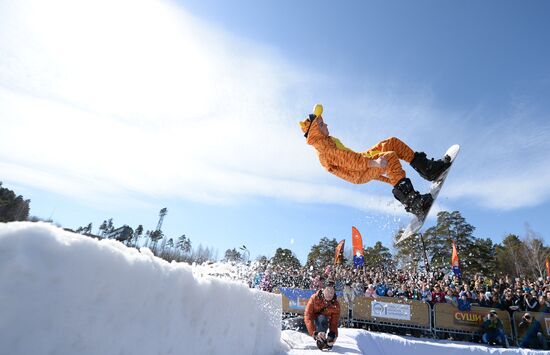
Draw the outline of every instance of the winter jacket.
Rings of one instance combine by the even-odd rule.
[[[372,180],[377,180],[388,183],[394,186],[405,177],[405,173],[400,163],[400,159],[411,162],[414,156],[414,151],[404,143],[395,137],[390,138],[380,142],[365,152],[356,152],[344,146],[337,138],[324,135],[320,130],[315,119],[311,124],[309,120],[305,120],[299,123],[304,133],[308,132],[307,140],[307,144],[311,145],[316,149],[320,163],[327,171],[351,183],[360,184],[366,183]],[[386,168],[370,167],[369,163],[383,155],[387,162]]]
[[[492,336],[493,336],[499,333],[499,329],[502,330],[504,329],[502,321],[498,318],[494,317],[496,318],[491,319],[489,318],[484,321],[481,327],[482,331],[482,333],[486,333]]]
[[[458,299],[457,304],[459,310],[462,311],[470,311],[471,309],[471,304],[468,300]]]
[[[519,324],[519,329],[527,328],[521,340],[520,347],[537,348],[542,347],[537,334],[540,333],[542,334],[543,332],[541,324],[537,319],[532,319],[531,323],[523,321]]]
[[[338,335],[338,326],[340,315],[340,305],[335,294],[333,299],[328,301],[324,299],[322,290],[320,290],[311,296],[307,303],[304,315],[304,320],[309,334],[313,336],[316,329],[314,322],[321,313],[329,319],[329,330],[337,335]]]
[[[525,299],[525,311],[533,312],[537,312],[539,308],[539,304],[536,298],[531,297],[530,299]]]
[[[376,287],[376,295],[379,296],[386,296],[387,290],[387,288],[385,284],[381,284]]]

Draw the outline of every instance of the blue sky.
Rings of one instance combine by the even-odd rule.
[[[437,210],[458,210],[476,229],[475,235],[499,242],[508,232],[524,236],[528,227],[548,241],[550,197],[550,89],[549,4],[544,1],[343,1],[131,1],[125,0],[84,2],[23,0],[16,3],[0,0],[0,61],[0,181],[31,200],[31,214],[54,220],[69,228],[93,222],[95,230],[103,220],[112,217],[116,225],[142,223],[147,230],[155,228],[160,208],[168,207],[164,233],[175,238],[185,233],[195,245],[215,247],[221,257],[226,249],[246,244],[253,255],[272,255],[277,247],[292,248],[302,261],[321,237],[351,240],[351,225],[360,229],[367,247],[379,240],[389,247],[392,234],[410,218],[393,199],[390,186],[377,182],[355,186],[324,172],[312,148],[306,145],[297,123],[318,102],[323,102],[329,130],[350,148],[363,151],[388,136],[398,136],[414,149],[439,157],[453,143],[461,144],[462,151],[438,201]],[[404,167],[418,190],[425,191],[429,186],[408,166]]]

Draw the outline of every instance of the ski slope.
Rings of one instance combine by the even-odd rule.
[[[310,336],[292,331],[281,331],[281,299],[276,295],[250,289],[242,283],[210,277],[204,267],[167,262],[153,256],[148,249],[136,250],[111,240],[100,241],[68,232],[48,224],[17,222],[0,225],[0,353],[12,355],[43,354],[68,355],[106,355],[263,354],[320,354]],[[511,354],[544,353],[515,349],[507,350],[460,343],[428,341],[350,329],[341,329],[339,338],[332,352],[339,354],[412,354],[433,355],[502,353]]]

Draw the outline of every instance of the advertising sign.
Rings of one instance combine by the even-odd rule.
[[[392,319],[407,320],[411,319],[410,305],[406,304],[387,303],[385,302],[373,301],[371,305],[371,317],[379,317]]]

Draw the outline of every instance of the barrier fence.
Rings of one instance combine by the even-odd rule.
[[[421,301],[398,299],[386,297],[372,298],[360,297],[355,299],[352,309],[352,318],[354,322],[373,324],[377,324],[407,328],[430,330],[431,326],[431,321],[429,305]]]
[[[475,335],[480,334],[482,323],[486,320],[486,316],[492,308],[472,306],[470,311],[462,311],[452,304],[446,303],[438,303],[433,306],[434,324],[433,328],[434,334],[443,333],[449,333],[471,335]],[[504,331],[509,340],[513,340],[513,332],[509,313],[507,311],[497,310],[497,314],[503,325]]]
[[[363,297],[356,297],[351,307],[344,301],[342,293],[336,293],[341,307],[341,315],[340,320],[342,324],[356,323],[378,325],[406,329],[416,329],[431,333],[435,337],[442,333],[460,334],[472,336],[481,335],[481,325],[485,321],[490,310],[495,308],[472,306],[470,310],[466,311],[459,310],[456,306],[450,303],[438,303],[433,306],[423,301],[384,297],[371,298]],[[274,291],[282,295],[283,314],[294,314],[303,315],[308,300],[316,291],[290,288],[280,288]],[[522,316],[527,312],[515,311],[512,318],[507,311],[497,310],[498,316],[503,323],[504,331],[510,341],[520,341],[525,332],[525,327],[519,327]],[[541,323],[543,335],[550,345],[550,313],[528,312]]]

